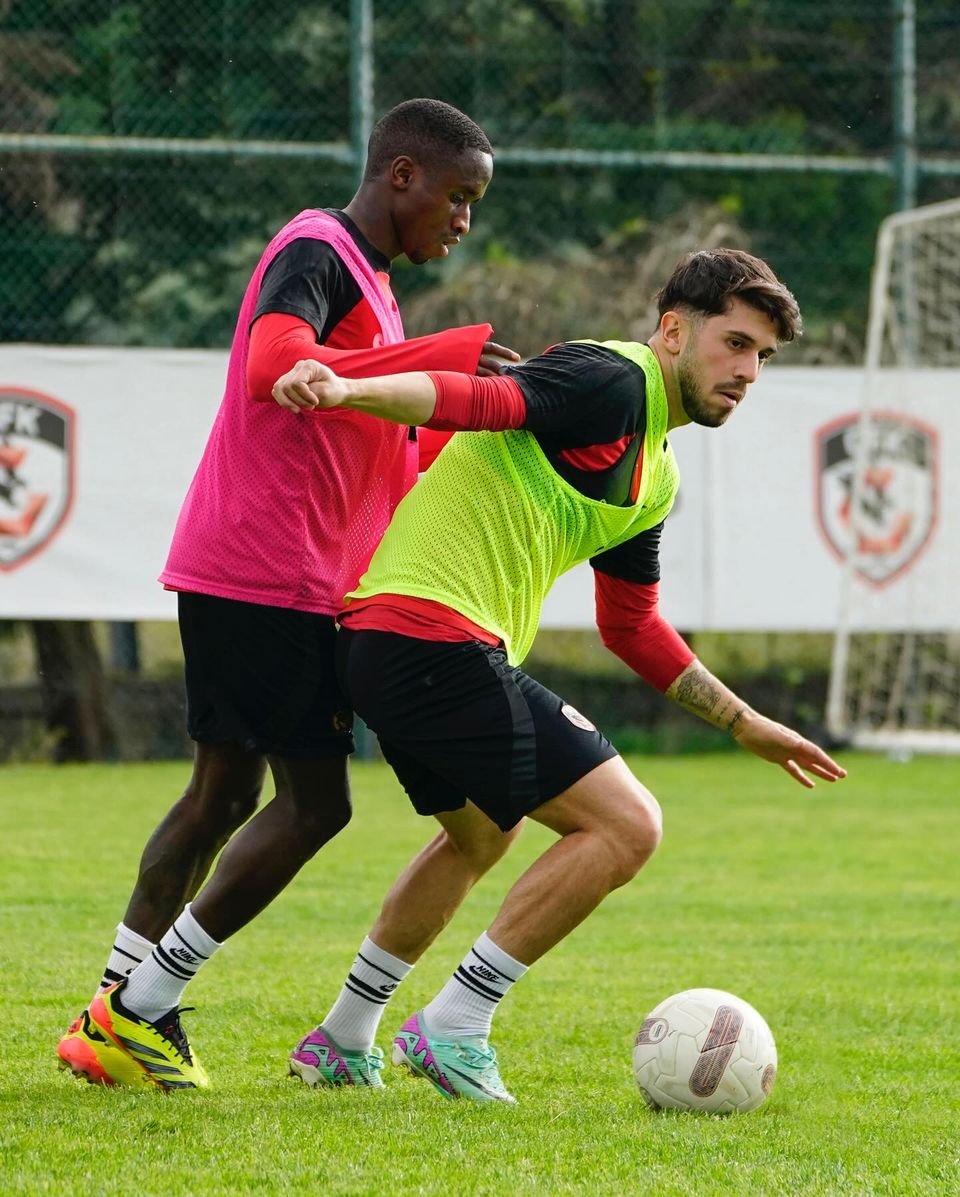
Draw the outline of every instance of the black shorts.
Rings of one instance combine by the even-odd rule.
[[[332,616],[232,600],[196,593],[178,594],[180,635],[184,653],[189,736],[196,741],[237,743],[264,754],[309,759],[343,756],[353,752],[352,715],[336,679],[334,653],[337,630]]]
[[[425,815],[458,809],[469,799],[504,831],[514,826],[520,819],[618,753],[607,739],[570,705],[507,661],[504,649],[475,642],[448,643],[427,641],[381,631],[343,630],[338,637],[337,664],[342,685],[357,712],[377,734],[383,752],[418,812]]]

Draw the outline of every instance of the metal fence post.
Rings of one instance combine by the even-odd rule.
[[[894,153],[894,170],[896,181],[896,205],[898,210],[913,209],[916,205],[918,167],[916,145],[916,47],[915,28],[916,14],[914,0],[893,0],[894,14],[894,72],[893,87],[895,136]]]
[[[351,0],[351,39],[350,62],[351,118],[351,140],[353,149],[356,184],[360,184],[365,163],[367,141],[373,122],[373,0]]]

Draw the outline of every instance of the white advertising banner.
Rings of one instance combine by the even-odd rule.
[[[682,629],[831,631],[837,624],[843,570],[840,557],[854,528],[860,549],[850,605],[854,628],[960,629],[960,521],[948,517],[960,504],[960,371],[912,370],[907,380],[888,374],[876,380],[870,450],[861,456],[864,474],[857,513],[850,510],[863,371],[856,369],[773,367],[768,369],[726,426],[716,431],[689,425],[670,434],[682,475],[678,503],[665,524],[662,545],[661,608],[668,619]],[[593,585],[590,567],[579,567],[548,600],[543,626],[580,626],[593,618]]]
[[[671,437],[681,470],[681,492],[664,531],[662,546],[662,609],[675,626],[691,630],[831,630],[837,622],[841,577],[840,550],[853,533],[861,549],[853,584],[869,625],[960,629],[960,523],[946,515],[960,509],[960,375],[947,371],[912,371],[909,416],[898,410],[897,388],[882,379],[882,419],[874,423],[870,452],[857,457],[856,423],[863,374],[857,369],[770,367],[752,391],[724,429],[680,428]],[[175,521],[219,403],[227,361],[225,351],[65,348],[0,346],[0,618],[173,619],[176,602],[157,584]],[[544,627],[592,626],[594,616],[592,572],[585,565],[560,580],[544,607]],[[866,463],[858,513],[850,509],[854,465]]]
[[[89,618],[126,620],[176,618],[176,600],[155,581],[165,561],[179,507],[199,459],[222,392],[227,354],[223,352],[36,346],[0,346],[0,618]]]

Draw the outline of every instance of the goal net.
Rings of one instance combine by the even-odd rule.
[[[860,746],[894,750],[960,752],[960,568],[953,525],[960,517],[960,436],[953,430],[960,422],[960,200],[927,206],[887,218],[879,232],[871,293],[862,401],[856,417],[838,421],[820,445],[820,470],[831,499],[826,507],[830,538],[842,561],[842,580],[827,710],[828,728],[836,738]]]

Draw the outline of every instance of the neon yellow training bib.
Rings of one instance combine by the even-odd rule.
[[[627,358],[644,370],[647,417],[640,491],[634,504],[625,508],[585,497],[556,473],[531,433],[522,430],[458,433],[399,506],[366,572],[348,599],[368,598],[377,594],[396,594],[433,600],[451,607],[502,640],[510,663],[517,666],[528,653],[537,631],[543,600],[557,578],[575,565],[661,522],[672,506],[679,483],[678,467],[666,437],[668,409],[661,370],[655,355],[645,344],[595,341]]]

